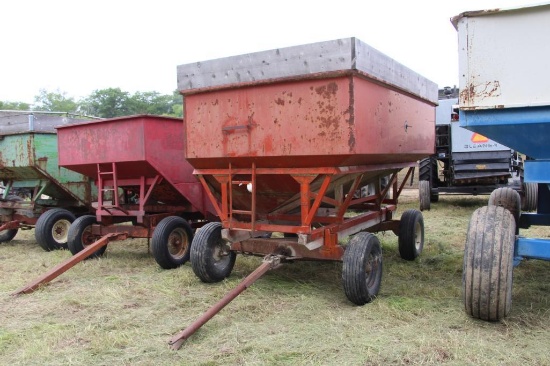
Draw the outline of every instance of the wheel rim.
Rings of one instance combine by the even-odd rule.
[[[417,251],[420,250],[422,243],[422,228],[420,224],[420,222],[416,222],[415,227],[414,240],[414,244]]]
[[[86,247],[90,245],[96,241],[95,237],[92,233],[92,226],[88,226],[88,227],[84,229],[82,234],[81,236],[81,240],[83,247]]]
[[[189,246],[189,239],[184,229],[178,228],[171,232],[168,239],[168,250],[171,256],[178,259],[184,257],[188,250]]]
[[[65,219],[57,221],[53,226],[52,231],[52,237],[56,243],[60,244],[64,244],[67,242],[68,236],[68,231],[71,224],[68,220]]]
[[[372,288],[376,283],[376,279],[379,263],[379,259],[377,255],[371,252],[370,254],[369,252],[369,257],[365,267],[366,279],[366,284],[368,288]]]
[[[217,267],[223,267],[230,261],[228,248],[224,240],[219,240],[217,244],[215,245],[213,249],[213,253],[214,265]]]

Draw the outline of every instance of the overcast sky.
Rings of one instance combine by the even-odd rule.
[[[457,36],[449,18],[464,11],[521,6],[533,2],[516,0],[370,0],[314,0],[255,0],[196,0],[192,1],[176,0],[125,1],[119,0],[11,0],[2,2],[0,22],[0,100],[32,103],[40,89],[64,92],[77,99],[88,95],[94,90],[115,87],[133,93],[137,91],[157,91],[166,95],[177,89],[176,66],[181,64],[240,54],[354,36],[443,87],[458,84]]]

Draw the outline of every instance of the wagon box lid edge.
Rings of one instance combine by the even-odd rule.
[[[308,44],[275,49],[179,65],[177,69],[178,89],[182,94],[191,94],[199,91],[208,91],[216,89],[285,81],[296,79],[319,78],[325,76],[330,77],[351,71],[355,71],[413,94],[436,104],[438,88],[436,84],[356,38],[345,38]]]
[[[478,17],[500,13],[518,11],[526,10],[532,8],[550,6],[550,2],[542,2],[538,3],[529,4],[522,6],[511,7],[480,10],[468,11],[463,12],[455,16],[450,18],[450,20],[454,27],[458,30],[458,24],[461,19],[469,17]]]
[[[183,122],[183,118],[179,117],[163,116],[159,115],[145,114],[140,114],[138,115],[134,115],[124,116],[109,118],[104,118],[97,120],[92,120],[86,121],[79,123],[74,123],[66,125],[61,125],[54,127],[57,129],[61,129],[84,125],[99,123],[106,123],[116,121],[120,121],[137,119],[146,118],[161,119],[173,121],[178,122]]]
[[[29,111],[25,110],[0,110],[0,135],[5,136],[9,135],[34,133],[41,134],[56,134],[55,126],[76,123],[84,120],[82,115],[67,112],[45,111],[33,110]]]

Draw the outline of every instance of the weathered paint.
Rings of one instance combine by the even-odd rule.
[[[464,110],[512,108],[550,105],[550,93],[547,86],[550,82],[550,75],[547,71],[547,61],[550,55],[548,45],[550,41],[550,3],[509,9],[498,9],[485,11],[465,12],[452,19],[458,33],[460,108]]]
[[[317,190],[323,180],[323,170],[333,169],[338,178],[328,187],[331,194],[338,185],[349,185],[360,175],[360,184],[368,184],[434,153],[435,121],[436,85],[359,41],[351,38],[207,61],[178,67],[179,88],[184,96],[185,123],[184,127],[185,157],[208,186],[222,196],[222,205],[229,205],[238,210],[248,210],[252,204],[255,214],[265,214],[299,199],[300,189],[299,176],[311,175],[311,190]],[[246,184],[227,184],[228,179],[235,182],[251,180],[251,175],[256,174],[254,187],[257,197],[255,204]]]
[[[112,171],[112,164],[116,163],[116,174],[119,181],[127,180],[152,179],[159,175],[163,178],[152,190],[151,199],[169,205],[186,205],[190,203],[198,210],[204,213],[213,212],[213,208],[202,191],[201,185],[193,175],[193,168],[184,159],[183,154],[184,144],[182,119],[155,116],[139,115],[69,125],[58,128],[59,165],[94,179],[98,177],[98,163],[102,172]]]
[[[548,225],[548,187],[546,183],[550,182],[550,149],[547,142],[550,131],[550,97],[548,65],[550,34],[550,3],[502,11],[493,11],[486,13],[464,13],[453,19],[459,38],[459,68],[461,93],[460,98],[460,125],[508,146],[534,159],[525,162],[525,182],[539,183],[537,214],[521,214],[519,222],[521,229],[531,224]],[[515,266],[524,258],[550,260],[550,241],[546,239],[534,239],[516,236],[514,251]],[[497,301],[496,297],[488,301]]]
[[[185,97],[185,133],[186,143],[185,156],[195,168],[216,168],[227,167],[229,162],[240,168],[250,166],[253,160],[257,167],[287,168],[360,165],[398,163],[415,161],[433,153],[435,109],[433,105],[353,73],[346,76],[314,80],[300,80],[192,94]]]
[[[388,228],[398,195],[397,172],[434,153],[436,101],[429,98],[437,94],[437,86],[367,46],[350,39],[239,56],[178,67],[179,88],[184,96],[185,124],[185,156],[214,202],[219,196],[221,201],[216,207],[224,229],[237,232],[235,242],[241,242],[242,232],[271,231],[299,234],[298,242],[310,251],[321,247],[318,258],[341,260],[342,249],[338,244],[338,235],[350,235],[362,230]],[[395,194],[391,203],[386,200],[387,191],[381,190],[380,179],[392,175],[390,186]],[[376,186],[376,194],[356,200],[355,194],[359,188],[368,184]],[[345,212],[351,205],[362,205],[364,212],[355,218],[344,217]]]
[[[31,188],[48,183],[43,193],[55,199],[67,201],[77,201],[71,205],[81,205],[91,207],[91,203],[97,195],[91,186],[90,180],[86,176],[58,167],[57,135],[50,133],[20,133],[22,134],[4,135],[0,141],[0,180],[7,181],[13,180],[13,186]]]
[[[215,89],[257,84],[271,83],[275,80],[280,81],[287,80],[325,78],[329,75],[336,76],[351,71],[361,73],[370,79],[379,81],[427,101],[436,104],[438,92],[436,84],[365,43],[354,37],[339,39],[257,52],[181,65],[177,66],[178,88],[184,95]]]

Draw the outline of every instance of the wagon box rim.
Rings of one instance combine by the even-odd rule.
[[[64,125],[56,126],[55,129],[62,129],[69,128],[77,126],[92,124],[101,123],[106,123],[110,122],[119,121],[129,120],[143,118],[151,118],[169,120],[181,122],[183,123],[183,118],[174,117],[157,115],[149,114],[139,114],[135,115],[124,116],[118,117],[108,118],[97,120],[91,120],[78,123],[73,123],[69,125]]]

